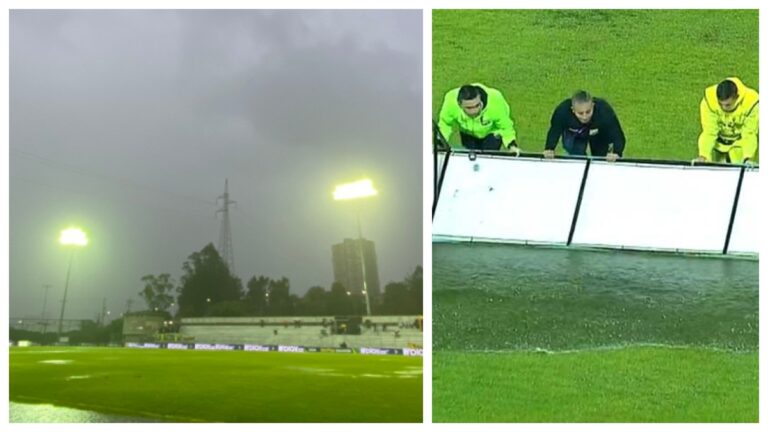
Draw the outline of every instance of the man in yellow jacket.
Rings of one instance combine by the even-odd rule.
[[[739,163],[750,163],[757,156],[759,124],[759,96],[756,91],[745,86],[740,79],[731,77],[706,89],[704,97],[700,104],[700,109],[702,132],[698,140],[698,156],[697,161]]]

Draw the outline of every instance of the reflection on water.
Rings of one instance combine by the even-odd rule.
[[[705,258],[621,251],[603,252],[538,248],[502,245],[473,245],[437,244],[433,247],[433,345],[436,350],[581,349],[603,346],[644,343],[676,345],[695,345],[741,350],[756,350],[758,345],[758,262],[754,261],[719,258]]]
[[[83,410],[53,406],[44,404],[29,404],[10,402],[10,422],[13,423],[148,423],[161,422],[161,420],[133,417],[120,416],[100,413],[92,411]]]

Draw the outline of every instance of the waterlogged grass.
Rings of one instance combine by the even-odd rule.
[[[422,422],[422,358],[321,353],[294,354],[290,353],[222,352],[92,348],[41,348],[10,348],[10,401],[27,403],[44,403],[120,415],[155,418],[180,422]]]
[[[731,352],[692,348],[654,347],[626,347],[617,349],[554,353],[518,352],[491,353],[435,352],[433,360],[433,418],[435,422],[758,422],[758,352]]]
[[[758,421],[757,265],[714,260],[668,260],[648,255],[575,253],[476,247],[468,251],[454,245],[433,249],[433,420],[439,422],[750,422]],[[476,81],[500,89],[509,101],[523,151],[542,152],[553,108],[579,88],[608,100],[617,112],[628,140],[624,157],[688,161],[695,157],[700,129],[698,107],[705,88],[729,76],[738,76],[749,86],[758,90],[758,12],[754,10],[442,10],[433,11],[433,119],[437,117],[446,90]],[[534,354],[536,347],[561,352],[557,354]],[[645,343],[688,348],[646,347]],[[600,349],[607,346],[627,346],[621,349]]]
[[[439,10],[433,12],[433,118],[437,117],[446,90],[471,82],[480,82],[502,90],[510,104],[518,133],[518,142],[525,151],[542,152],[552,112],[555,106],[578,89],[585,89],[610,101],[618,114],[627,138],[625,157],[682,160],[690,160],[696,156],[697,137],[700,132],[698,107],[705,88],[729,76],[738,76],[749,86],[758,90],[758,10],[547,10],[453,11]]]
[[[756,351],[758,347],[758,262],[746,260],[706,258],[624,251],[618,252],[536,248],[509,245],[457,244],[435,244],[433,250],[433,348],[438,351],[577,350],[606,346],[649,344],[710,347],[732,350]]]
[[[476,244],[472,245],[433,245],[433,421],[442,422],[754,422],[758,421],[758,263],[750,261],[629,252],[616,253]]]

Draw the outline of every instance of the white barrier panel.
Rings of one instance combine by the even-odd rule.
[[[737,167],[711,167],[642,163],[611,163],[592,161],[589,168],[571,244],[581,246],[722,253],[725,245],[741,170]],[[521,243],[567,244],[586,162],[579,160],[547,160],[481,155],[471,162],[466,154],[452,154],[449,159],[433,221],[433,240],[486,241]],[[758,170],[745,171],[727,253],[758,255],[759,177]]]
[[[735,219],[730,240],[729,248],[729,252],[738,253],[759,253],[758,237],[759,227],[759,173],[755,171],[747,171],[744,176],[742,185]]]
[[[466,154],[455,154],[450,156],[433,222],[433,238],[437,240],[444,239],[472,239],[514,242],[555,243],[565,244],[568,238],[583,173],[586,162],[569,160],[542,161],[538,160],[505,158],[478,155],[475,161],[471,161]]]
[[[590,168],[572,244],[654,249],[722,252],[730,219],[739,173],[737,169],[709,168],[698,168],[640,165],[639,166],[593,162]]]

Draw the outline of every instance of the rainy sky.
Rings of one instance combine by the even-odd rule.
[[[209,243],[218,244],[221,221],[216,200],[228,177],[230,198],[238,203],[229,212],[236,274],[245,282],[255,275],[290,278],[292,293],[300,295],[316,284],[328,289],[333,281],[331,245],[357,235],[355,214],[360,211],[363,236],[375,241],[382,287],[390,281],[400,281],[422,263],[422,11],[17,11],[10,12],[10,209],[10,317],[38,317],[43,313],[44,285],[49,285],[45,316],[57,319],[70,251],[57,243],[59,231],[74,224],[87,230],[91,244],[74,252],[66,318],[94,319],[105,299],[113,315],[124,311],[130,298],[132,311],[146,308],[138,295],[143,274],[170,273],[178,283],[186,258]],[[334,185],[370,176],[380,194],[357,205],[332,201]]]

